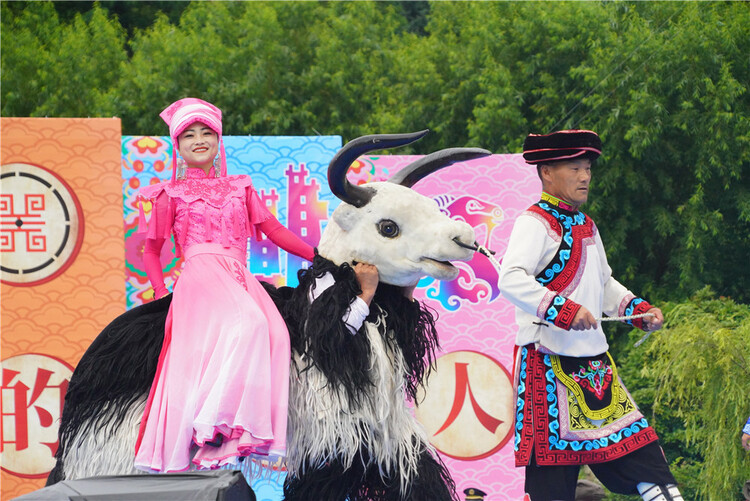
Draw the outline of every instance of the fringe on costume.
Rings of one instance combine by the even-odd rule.
[[[282,288],[271,294],[287,324],[290,335],[292,353],[299,354],[303,357],[292,357],[293,363],[292,372],[304,373],[314,367],[325,375],[327,381],[336,391],[343,390],[345,399],[354,403],[360,403],[367,396],[367,388],[373,385],[368,372],[370,349],[368,336],[352,335],[341,320],[351,302],[361,292],[352,267],[347,264],[338,266],[316,254],[312,267],[298,272],[299,285],[296,289]],[[331,273],[335,281],[334,285],[327,289],[310,305],[307,292],[315,289],[316,279]]]
[[[115,423],[102,428],[89,426],[71,438],[65,451],[59,461],[62,467],[63,479],[77,479],[105,475],[124,475],[145,474],[147,473],[134,468],[134,451],[140,423],[148,394],[144,394],[126,409],[117,409],[117,414],[123,416]],[[110,416],[115,413],[114,409],[105,408],[102,413]]]
[[[404,359],[405,369],[403,376],[405,380],[405,390],[410,400],[415,401],[418,390],[424,385],[435,362],[435,353],[439,346],[439,340],[435,324],[438,312],[417,301],[411,301],[404,297],[402,288],[387,284],[379,284],[373,301],[378,311],[372,311],[367,320],[372,323],[378,324],[378,316],[383,316],[388,322],[387,332],[380,330],[384,338],[389,344],[394,342]]]
[[[303,372],[315,366],[338,392],[343,391],[349,402],[356,406],[367,396],[368,389],[375,384],[369,373],[370,343],[368,336],[363,335],[364,324],[356,335],[352,335],[341,319],[351,303],[361,291],[353,269],[348,263],[338,265],[316,254],[312,267],[298,272],[299,287],[292,289],[286,287],[273,291],[266,288],[287,322],[290,334],[292,351],[303,356],[296,359],[298,372]],[[367,321],[376,324],[379,316],[388,320],[389,330],[381,334],[386,343],[397,346],[403,356],[406,366],[405,374],[407,396],[414,401],[419,387],[423,384],[435,360],[435,351],[440,347],[435,326],[436,313],[420,303],[405,298],[401,287],[380,283],[377,289]],[[307,292],[315,289],[316,279],[330,273],[336,283],[327,289],[310,305]]]

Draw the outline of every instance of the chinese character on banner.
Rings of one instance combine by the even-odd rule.
[[[2,421],[0,429],[0,452],[2,468],[6,472],[23,477],[45,477],[55,465],[54,455],[58,447],[57,434],[65,395],[73,370],[67,363],[49,356],[36,354],[22,354],[2,361],[2,391],[0,397],[0,406],[2,410]]]
[[[442,453],[455,459],[474,460],[485,458],[500,450],[510,437],[514,420],[514,406],[512,382],[508,371],[498,362],[484,354],[471,351],[453,351],[438,358],[436,370],[429,378],[429,383],[419,401],[415,414],[427,431],[431,443]]]

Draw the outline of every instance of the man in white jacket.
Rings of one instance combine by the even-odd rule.
[[[533,501],[574,500],[579,467],[587,463],[600,481],[612,491],[624,494],[641,494],[645,500],[683,500],[658,443],[658,438],[619,379],[614,362],[609,354],[607,340],[598,318],[602,316],[630,317],[627,323],[647,331],[660,329],[663,323],[662,311],[631,292],[612,277],[600,235],[594,222],[578,208],[588,200],[592,164],[601,154],[601,140],[595,132],[583,130],[567,130],[544,135],[530,134],[524,142],[524,157],[528,163],[536,165],[543,187],[540,201],[530,207],[516,220],[503,261],[499,290],[515,305],[518,326],[515,376],[517,387],[515,450],[517,466],[526,468],[526,491]]]

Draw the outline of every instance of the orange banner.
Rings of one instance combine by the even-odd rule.
[[[96,335],[112,320],[125,311],[121,153],[121,125],[118,119],[1,118],[0,123],[0,184],[0,236],[2,363],[1,498],[9,499],[43,487],[48,473],[54,464],[53,455],[57,445],[57,430],[65,391],[73,368]]]

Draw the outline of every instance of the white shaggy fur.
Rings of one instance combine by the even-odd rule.
[[[104,475],[120,475],[141,474],[145,473],[134,468],[135,445],[137,440],[140,422],[144,411],[147,394],[133,403],[125,414],[125,419],[113,425],[100,428],[96,428],[92,426],[85,427],[86,432],[77,434],[66,448],[63,460],[63,471],[65,479],[76,479]]]
[[[141,419],[144,411],[147,395],[143,395],[128,409],[123,420],[114,425],[103,428],[88,426],[83,427],[87,432],[76,435],[67,448],[63,461],[64,479],[78,479],[96,476],[146,474],[150,473],[134,467],[135,448]],[[247,457],[242,463],[231,464],[221,468],[241,471],[249,483],[258,478],[272,478],[282,472],[282,462],[277,458],[268,458],[263,461]],[[197,469],[192,463],[189,472]]]
[[[362,409],[351,409],[345,394],[335,392],[323,374],[314,367],[298,372],[292,369],[290,389],[288,467],[291,474],[297,473],[303,459],[308,458],[315,468],[335,458],[348,467],[356,460],[361,446],[365,444],[371,455],[371,462],[382,467],[381,475],[399,473],[401,492],[405,493],[410,482],[416,474],[419,457],[424,450],[430,448],[426,434],[405,402],[406,396],[404,385],[405,363],[400,351],[395,352],[384,343],[378,327],[385,329],[385,318],[379,318],[379,326],[366,322],[366,333],[371,344],[370,371],[375,386],[362,401]],[[306,367],[305,360],[295,354],[298,367]]]

